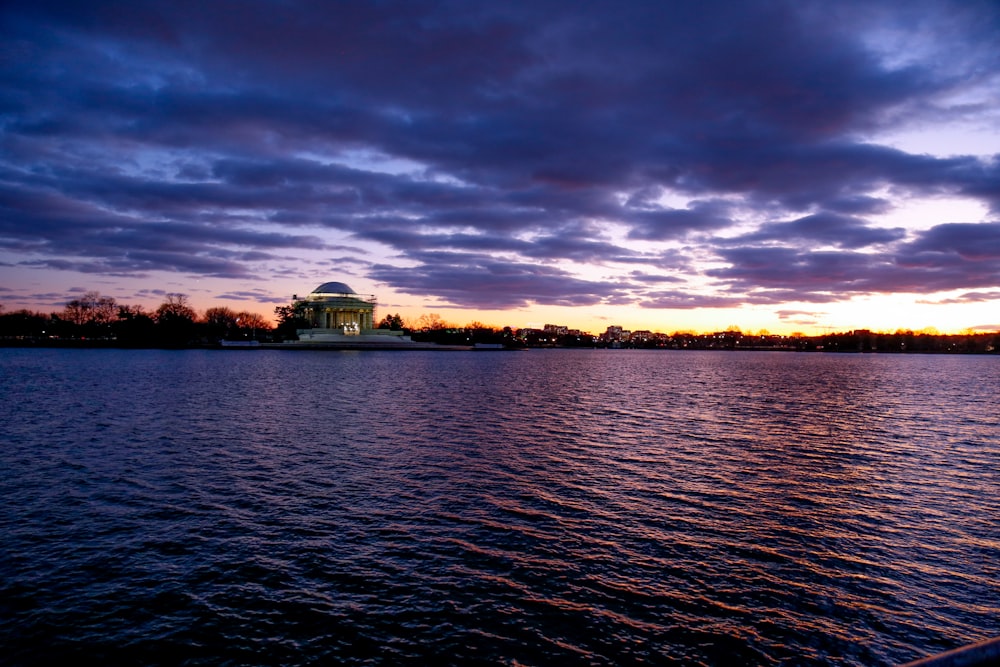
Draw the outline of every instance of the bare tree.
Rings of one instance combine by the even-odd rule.
[[[89,307],[85,301],[81,299],[75,299],[68,302],[65,307],[61,316],[65,320],[77,326],[84,326],[89,320]]]
[[[71,300],[66,304],[62,317],[76,326],[86,326],[90,325],[101,326],[108,326],[117,319],[118,311],[115,298],[102,296],[97,291],[89,291],[77,299]]]
[[[253,313],[246,311],[242,311],[236,314],[236,322],[241,329],[269,330],[271,326],[270,322],[261,315],[257,313]]]
[[[452,326],[446,322],[436,313],[429,313],[420,316],[417,321],[417,328],[423,330],[438,330],[450,328]]]
[[[381,329],[402,330],[406,327],[401,316],[398,313],[393,315],[387,315],[382,319],[377,328]]]
[[[269,322],[257,313],[253,313],[246,311],[241,311],[237,316],[237,325],[240,331],[243,335],[255,340],[259,332],[271,330],[271,326]]]
[[[117,316],[118,320],[130,320],[139,317],[150,317],[150,316],[142,305],[126,305],[118,305]]]
[[[196,312],[190,305],[186,295],[173,293],[166,295],[166,299],[157,309],[155,318],[159,324],[166,320],[186,320],[192,322],[197,318]]]
[[[185,346],[195,337],[195,321],[197,317],[196,312],[188,303],[186,295],[180,294],[168,294],[165,301],[157,309],[155,316],[158,337],[161,343],[170,346]]]
[[[237,326],[238,314],[228,307],[213,307],[205,310],[204,319],[212,335],[226,335],[229,331]]]

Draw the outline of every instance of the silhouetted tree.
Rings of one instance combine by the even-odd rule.
[[[141,306],[120,305],[118,309],[117,320],[112,326],[116,339],[122,344],[128,346],[141,346],[150,345],[156,340],[156,324],[150,314]]]
[[[15,339],[41,339],[53,334],[51,318],[47,315],[30,311],[26,309],[15,311],[0,314],[0,338]]]
[[[71,334],[75,337],[95,337],[106,338],[112,334],[111,325],[117,318],[118,307],[113,297],[102,297],[97,291],[88,291],[81,297],[68,302],[62,314],[62,319],[76,327],[76,331]]]
[[[440,330],[452,328],[451,325],[446,322],[436,313],[422,314],[418,319],[416,328],[424,331],[433,330]]]
[[[488,343],[492,344],[505,342],[500,331],[492,327],[477,321],[474,321],[466,325],[465,330],[468,335],[469,341],[473,343]]]
[[[186,295],[180,294],[168,294],[165,301],[157,308],[155,319],[160,343],[169,346],[185,346],[194,338],[196,313],[189,305]]]
[[[275,307],[274,312],[278,322],[275,332],[280,339],[287,340],[297,340],[297,330],[309,328],[310,324],[309,320],[305,317],[305,304],[301,301],[295,301],[288,305]]]
[[[238,314],[231,309],[226,307],[213,307],[206,310],[204,318],[205,324],[205,332],[207,337],[213,340],[230,339],[233,335],[237,327]]]
[[[398,331],[404,330],[404,323],[402,318],[398,313],[393,315],[386,315],[380,322],[377,328],[382,329],[388,329]]]
[[[237,335],[243,338],[247,338],[255,340],[261,335],[271,330],[271,324],[260,315],[246,311],[237,312],[235,322]]]

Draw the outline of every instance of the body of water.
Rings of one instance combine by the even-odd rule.
[[[0,349],[0,663],[65,664],[83,659],[114,664],[375,664],[626,665],[630,664],[891,665],[1000,633],[1000,357],[578,350],[535,350],[513,353],[46,350]]]

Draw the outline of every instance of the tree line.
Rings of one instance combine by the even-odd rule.
[[[5,313],[0,305],[0,338],[8,343],[25,342],[58,344],[74,342],[94,345],[176,347],[184,347],[202,344],[216,344],[222,340],[269,340],[273,330],[272,324],[258,314],[246,311],[235,311],[226,307],[212,307],[199,316],[184,294],[167,294],[164,300],[155,310],[149,311],[142,306],[118,303],[114,298],[92,291],[66,303],[62,311],[46,314],[25,309]]]
[[[281,342],[297,339],[297,330],[312,327],[305,316],[304,303],[300,301],[274,308],[277,327],[257,313],[233,310],[227,307],[213,307],[200,314],[192,307],[185,294],[168,294],[157,308],[149,310],[140,305],[125,304],[95,291],[89,291],[79,297],[68,301],[61,311],[49,313],[37,312],[26,309],[7,311],[0,304],[0,342],[7,345],[32,344],[132,347],[186,347],[217,344],[221,341]],[[376,327],[412,333],[418,340],[431,340],[450,343],[469,343],[471,332],[446,323],[436,314],[421,315],[411,329],[398,313],[384,316]],[[477,323],[474,332],[480,341],[497,339],[498,331]]]

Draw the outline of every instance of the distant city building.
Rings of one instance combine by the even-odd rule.
[[[612,325],[612,326],[607,327],[606,331],[603,336],[603,339],[610,342],[620,342],[628,339],[628,332],[621,327]]]
[[[654,340],[654,336],[652,332],[648,330],[638,330],[632,332],[629,338],[630,342],[634,344],[644,344]]]

